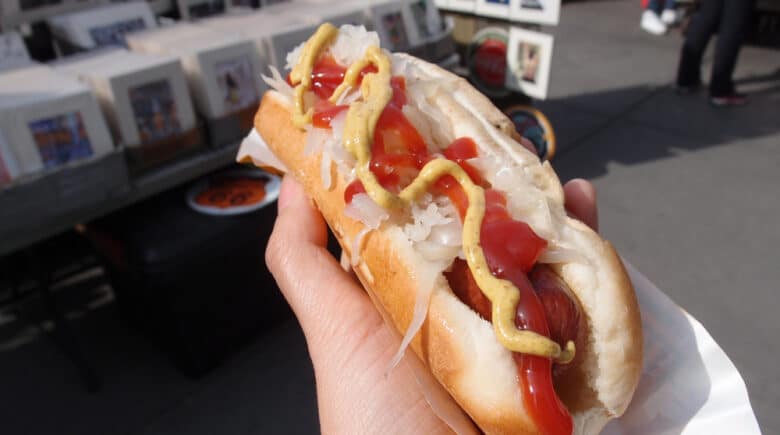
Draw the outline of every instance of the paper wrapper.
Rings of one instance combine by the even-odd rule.
[[[603,433],[611,435],[626,434],[683,434],[687,435],[720,434],[761,434],[760,430],[749,400],[745,384],[736,368],[725,353],[698,321],[671,300],[651,282],[623,259],[636,291],[641,311],[644,340],[644,369],[633,400],[623,416],[607,425]]]
[[[719,433],[748,435],[761,433],[749,401],[745,384],[736,368],[723,351],[699,322],[672,301],[650,281],[623,259],[638,296],[643,326],[644,344],[644,369],[635,396],[625,414],[607,425],[602,434],[614,435],[669,434],[699,435]],[[405,361],[414,372],[427,400],[438,415],[460,434],[473,433],[473,427],[461,410],[452,407],[451,401],[446,399],[446,392],[439,386],[412,352],[407,352]],[[251,162],[262,167],[273,167],[287,171],[254,129],[241,145],[238,161]]]

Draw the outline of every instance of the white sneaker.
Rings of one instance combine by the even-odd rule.
[[[676,10],[672,9],[664,9],[660,17],[662,22],[668,26],[676,25],[680,20],[680,16]]]
[[[652,34],[657,35],[664,35],[667,31],[667,27],[658,15],[654,12],[649,10],[645,10],[642,15],[640,25],[642,29]]]

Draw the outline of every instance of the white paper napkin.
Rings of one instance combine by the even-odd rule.
[[[681,434],[685,435],[734,434],[748,435],[761,433],[749,400],[745,384],[733,363],[700,323],[671,300],[651,282],[624,259],[624,263],[637,293],[642,318],[644,341],[644,369],[634,398],[625,414],[608,425],[602,433],[612,435],[635,434]]]

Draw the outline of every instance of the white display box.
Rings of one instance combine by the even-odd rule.
[[[182,20],[192,20],[225,13],[229,9],[228,0],[176,0],[177,7]]]
[[[361,0],[345,1],[326,3],[309,0],[303,0],[299,1],[291,1],[279,3],[263,8],[261,12],[279,15],[292,15],[315,24],[319,24],[328,22],[338,27],[346,24],[357,25],[367,25],[368,13],[367,3]]]
[[[223,117],[257,104],[259,98],[266,87],[261,78],[263,64],[252,42],[245,38],[212,30],[204,26],[185,23],[175,25],[145,32],[129,35],[127,39],[129,47],[135,51],[154,54],[175,56],[179,58],[185,72],[196,107],[203,116],[212,119]]]
[[[412,18],[410,34],[411,38],[411,44],[414,46],[425,44],[441,37],[444,32],[443,21],[437,7],[432,0],[408,0],[404,2],[404,6],[407,10],[407,14]]]
[[[113,151],[114,145],[97,101],[86,85],[73,78],[42,65],[34,65],[0,73],[0,129],[21,175],[56,168],[74,161],[98,157]]]
[[[196,120],[187,86],[186,78],[178,58],[168,56],[130,52],[124,49],[115,49],[101,52],[59,65],[57,69],[74,76],[89,84],[101,105],[118,142],[130,147],[154,143],[180,135],[196,127]]]
[[[420,45],[420,41],[411,12],[408,6],[408,2],[391,2],[384,1],[380,2],[376,2],[370,7],[371,21],[373,24],[373,28],[379,35],[382,47],[394,52],[400,52],[407,51],[413,47]]]
[[[96,47],[115,46],[124,46],[126,34],[157,27],[155,17],[146,1],[139,2],[117,3],[96,8],[49,18],[47,21],[54,35],[73,46],[83,49],[91,49]]]
[[[7,32],[5,33],[0,33],[0,71],[11,68],[28,65],[32,63],[24,43],[20,34],[16,32]]]
[[[505,20],[509,20],[513,9],[517,8],[522,0],[477,0],[476,3],[475,13],[481,16],[497,18]]]
[[[244,15],[229,15],[202,20],[198,24],[224,34],[237,35],[252,40],[263,63],[273,65],[281,70],[285,68],[287,54],[302,42],[306,41],[316,30],[318,25],[302,17],[291,14],[273,14],[262,11]]]
[[[0,0],[0,28],[14,28],[21,24],[44,20],[52,16],[63,14],[95,7],[95,6],[108,3],[108,0]]]

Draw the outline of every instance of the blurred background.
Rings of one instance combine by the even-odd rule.
[[[776,374],[778,322],[780,145],[780,0],[652,0],[429,0],[381,1],[161,0],[114,2],[107,0],[0,0],[0,404],[0,434],[118,434],[311,433],[319,431],[313,373],[302,333],[264,265],[263,252],[273,223],[279,179],[273,174],[234,163],[239,144],[248,133],[271,65],[286,74],[286,55],[324,22],[363,25],[378,32],[384,48],[411,53],[466,77],[513,120],[517,128],[555,168],[562,181],[578,177],[591,180],[598,190],[602,234],[673,300],[702,323],[730,357],[744,378],[758,422],[765,433],[780,433],[780,383]]]

